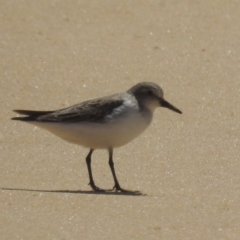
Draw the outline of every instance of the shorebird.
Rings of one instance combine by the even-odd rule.
[[[162,107],[167,108],[177,113],[181,114],[182,112],[164,99],[162,88],[156,84],[151,82],[142,82],[135,85],[125,92],[86,101],[63,109],[52,111],[13,110],[24,117],[13,117],[12,120],[18,120],[26,122],[47,130],[61,138],[71,143],[77,144],[90,149],[86,159],[90,183],[89,184],[94,191],[105,191],[96,186],[93,179],[91,167],[91,157],[94,150],[99,149],[107,149],[109,154],[109,164],[113,176],[114,182],[113,190],[124,192],[132,192],[121,187],[116,176],[113,159],[113,149],[125,145],[140,135],[150,124],[152,120],[154,111],[158,107]]]

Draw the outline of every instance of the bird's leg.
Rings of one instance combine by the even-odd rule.
[[[92,174],[91,165],[91,156],[94,150],[95,149],[90,149],[90,151],[87,156],[86,159],[87,166],[89,175],[90,182],[89,184],[94,191],[104,191],[104,190],[97,187],[94,182]]]
[[[115,184],[113,188],[114,189],[117,191],[128,193],[141,194],[139,191],[134,191],[128,190],[121,188],[121,187],[117,179],[114,167],[113,156],[113,149],[111,148],[108,149],[109,153],[109,164],[111,169]]]
[[[109,165],[111,169],[111,170],[114,180],[115,185],[114,185],[113,189],[116,189],[116,191],[126,192],[130,192],[127,190],[125,190],[121,188],[119,183],[117,179],[114,167],[113,156],[113,149],[111,148],[109,148]]]

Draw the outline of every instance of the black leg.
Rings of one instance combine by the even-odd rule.
[[[114,187],[116,190],[120,190],[121,188],[118,182],[115,171],[114,167],[113,156],[113,149],[111,148],[109,148],[109,165],[111,169],[112,174],[114,179],[114,183],[115,183]]]
[[[115,184],[113,189],[116,189],[116,191],[127,192],[131,192],[133,191],[126,190],[121,188],[116,176],[114,165],[113,158],[113,149],[111,148],[109,148],[109,163],[111,170],[114,180],[114,182]]]
[[[113,149],[111,148],[108,149],[109,153],[109,164],[111,169],[115,184],[113,188],[114,190],[115,188],[117,192],[118,191],[128,193],[133,193],[139,195],[140,195],[142,194],[138,191],[134,191],[126,190],[120,187],[120,185],[117,179],[114,166],[113,157]]]
[[[92,174],[91,165],[91,156],[94,150],[95,149],[90,149],[90,151],[86,158],[86,160],[89,176],[90,182],[89,184],[94,191],[104,191],[104,190],[97,187],[94,182]]]

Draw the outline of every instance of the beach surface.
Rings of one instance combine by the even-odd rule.
[[[1,111],[0,152],[0,240],[18,239],[45,240],[61,239],[108,240],[136,239],[191,240],[236,240],[240,239],[240,84],[240,2],[219,0],[183,1],[132,0],[98,1],[19,0],[15,1],[1,1],[0,16],[0,101]],[[119,182],[123,188],[141,191],[142,195],[128,195],[114,192],[97,194],[91,191],[85,159],[89,150],[66,142],[48,132],[29,124],[10,120],[15,114],[12,109],[53,110],[66,107],[86,100],[125,91],[135,84],[143,81],[155,82],[163,88],[166,100],[184,112],[181,116],[162,107],[156,110],[152,124],[141,136],[129,144],[114,151],[115,167]],[[94,152],[92,164],[94,178],[97,186],[108,189],[113,187],[113,181],[108,163],[107,151],[99,150]]]

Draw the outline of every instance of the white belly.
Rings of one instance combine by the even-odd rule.
[[[126,117],[123,116],[117,119],[113,118],[107,123],[60,123],[38,122],[30,122],[33,124],[49,131],[67,141],[73,143],[81,145],[88,148],[97,149],[105,149],[111,147],[113,148],[122,146],[128,143],[134,139],[138,136],[150,125],[152,118],[152,114],[150,114],[143,116],[137,112],[132,112]]]

